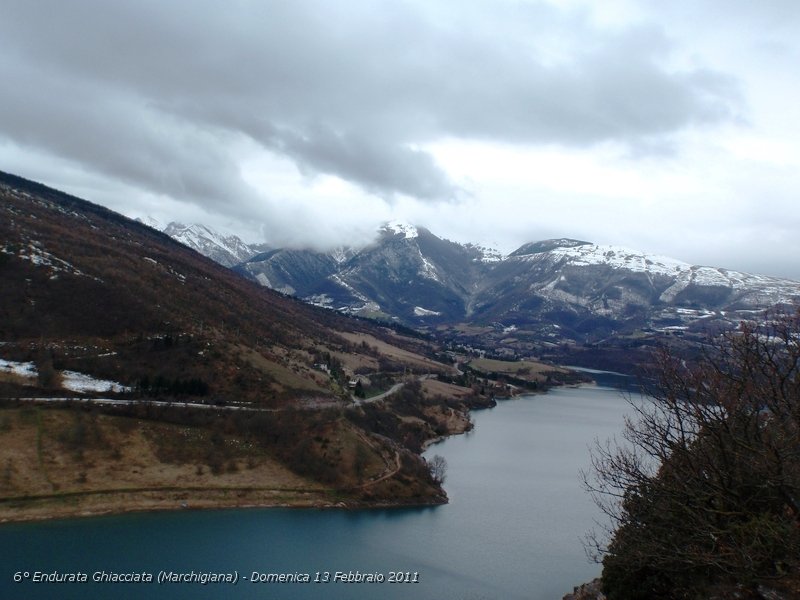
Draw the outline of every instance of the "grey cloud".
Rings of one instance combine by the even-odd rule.
[[[296,160],[300,167],[322,172],[333,172],[346,179],[358,181],[370,191],[383,194],[395,191],[422,199],[448,199],[454,196],[455,188],[429,154],[399,144],[377,143],[368,136],[352,134],[343,135],[323,126],[315,126],[307,129],[305,134],[298,135],[291,132],[283,132],[273,137],[274,146]]]
[[[0,28],[5,65],[4,81],[13,81],[14,93],[6,98],[1,133],[20,143],[29,143],[161,193],[213,203],[252,201],[252,192],[241,180],[229,146],[240,134],[293,159],[302,170],[337,175],[385,198],[398,193],[431,200],[457,197],[458,188],[420,145],[448,137],[491,140],[521,144],[589,145],[612,140],[642,149],[686,127],[730,121],[742,107],[732,78],[710,70],[675,71],[664,66],[670,49],[666,36],[650,26],[618,31],[599,30],[581,13],[562,12],[544,4],[473,2],[447,4],[297,1],[251,3],[115,1],[86,0],[73,2],[7,2]]]
[[[0,111],[0,130],[21,145],[31,145],[81,166],[88,171],[99,171],[121,181],[154,193],[197,202],[218,209],[237,208],[237,202],[256,195],[240,178],[238,166],[223,149],[232,136],[230,132],[201,130],[153,110],[144,99],[97,90],[91,85],[76,86],[62,80],[56,75],[42,73],[28,67],[24,72],[0,60],[0,79],[18,83],[6,89],[4,110]],[[32,83],[26,85],[25,79],[30,78]]]

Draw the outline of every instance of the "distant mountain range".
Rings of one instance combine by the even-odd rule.
[[[398,320],[408,325],[440,330],[462,324],[493,327],[507,338],[518,338],[524,330],[540,343],[570,341],[590,344],[627,336],[639,338],[691,335],[712,325],[732,324],[755,311],[800,300],[800,282],[698,265],[630,249],[565,238],[528,243],[508,255],[472,244],[460,244],[443,239],[424,228],[396,222],[383,225],[374,243],[360,249],[340,248],[332,252],[247,246],[239,240],[217,235],[206,227],[171,224],[165,231],[206,255],[231,266],[234,256],[243,260],[232,266],[237,272],[265,286],[329,309],[365,316]]]

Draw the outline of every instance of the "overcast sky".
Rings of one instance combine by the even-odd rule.
[[[383,221],[398,219],[427,227],[448,240],[492,243],[507,252],[528,241],[562,236],[627,246],[692,262],[800,279],[800,3],[796,0],[449,0],[133,1],[81,0],[4,0],[0,25],[0,169],[37,180],[131,215],[203,223],[272,245],[315,246],[364,243]]]

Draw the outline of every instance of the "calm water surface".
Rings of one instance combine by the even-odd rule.
[[[474,413],[475,431],[432,447],[427,454],[442,454],[449,463],[446,485],[451,504],[437,508],[363,511],[269,509],[155,513],[0,526],[0,598],[205,598],[312,599],[406,598],[475,600],[482,599],[559,599],[575,585],[599,575],[599,567],[586,560],[580,539],[600,514],[580,487],[579,469],[589,467],[588,446],[596,436],[603,439],[619,432],[627,405],[617,390],[607,387],[585,386],[503,401],[494,409]],[[237,572],[249,578],[252,572],[297,573],[352,572],[385,574],[394,571],[418,573],[419,583],[252,583],[240,579],[239,584],[159,583],[14,583],[15,572],[84,572],[91,578],[94,572],[148,572],[156,576],[160,571]]]

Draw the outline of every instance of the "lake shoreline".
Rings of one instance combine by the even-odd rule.
[[[411,590],[402,587],[379,590],[366,586],[334,586],[325,590],[326,597],[342,600],[380,596],[397,600],[410,594],[423,600],[477,596],[535,600],[560,598],[578,583],[598,577],[598,566],[587,561],[579,539],[596,522],[596,509],[580,488],[578,472],[587,462],[585,444],[596,436],[612,435],[618,430],[626,404],[615,391],[594,386],[566,387],[498,403],[498,410],[472,412],[475,435],[455,435],[423,454],[429,462],[434,454],[442,455],[448,462],[446,489],[450,500],[444,507],[378,502],[347,502],[343,495],[294,498],[289,502],[266,502],[235,499],[235,505],[197,506],[190,502],[185,510],[117,510],[100,514],[93,505],[95,519],[69,518],[0,526],[10,563],[19,569],[66,572],[96,569],[131,571],[170,569],[246,572],[263,569],[282,571],[336,571],[387,572],[394,569],[421,573],[423,584]],[[274,598],[314,600],[322,591],[302,586],[274,589]],[[264,595],[261,586],[241,586],[231,591],[235,597],[250,600]],[[197,587],[181,597],[215,597],[221,591]],[[42,547],[64,548],[80,539],[76,552],[42,552]],[[175,597],[176,589],[153,589],[154,597]],[[46,587],[36,596],[32,586],[30,597],[44,600]]]
[[[266,508],[287,508],[333,510],[373,510],[440,506],[449,502],[446,492],[439,496],[403,501],[388,501],[384,498],[367,499],[350,496],[358,488],[338,489],[333,488],[285,489],[250,489],[239,487],[218,487],[203,489],[195,487],[165,486],[163,490],[153,488],[145,491],[125,490],[88,491],[0,499],[0,524],[42,521],[138,513],[192,510],[212,510]],[[455,412],[447,424],[448,433],[429,438],[422,443],[418,456],[422,455],[433,446],[441,443],[452,437],[472,431],[470,414],[474,411],[494,408],[503,399],[489,403],[475,404]],[[27,503],[32,504],[12,514],[1,507]],[[508,398],[513,401],[524,396],[546,394],[545,390]],[[597,386],[593,380],[576,386]],[[37,507],[38,502],[44,503]]]
[[[264,503],[207,503],[202,500],[185,505],[155,506],[116,506],[103,509],[77,511],[49,511],[45,514],[27,514],[12,518],[0,517],[0,527],[7,524],[43,522],[61,520],[69,520],[121,515],[175,512],[187,512],[229,510],[286,509],[305,510],[309,509],[346,511],[351,510],[372,510],[432,507],[444,505],[447,501],[418,502],[412,503],[369,502],[348,500],[330,501],[304,501]]]
[[[197,484],[182,486],[174,480],[167,480],[161,485],[98,489],[57,491],[0,498],[0,524],[32,522],[134,513],[161,512],[189,510],[211,510],[265,508],[287,508],[332,510],[348,510],[429,507],[447,504],[447,493],[441,489],[424,497],[410,497],[393,500],[378,491],[370,498],[370,488],[377,488],[383,479],[393,479],[393,473],[357,486],[342,488],[326,488],[315,482],[299,479],[290,482],[293,487],[261,487],[257,485],[258,476],[257,469],[251,476],[246,468],[241,468],[234,474],[223,474],[215,479],[206,471],[207,487]],[[472,424],[469,415],[472,409],[485,406],[475,406],[459,410],[452,409],[445,420],[447,435],[432,437],[424,441],[419,452],[411,452],[419,458],[430,445],[471,430]],[[227,479],[231,482],[238,476],[247,477],[248,485],[224,485],[222,480]],[[179,477],[185,480],[190,468]],[[398,461],[401,454],[411,450],[398,450]]]

